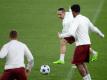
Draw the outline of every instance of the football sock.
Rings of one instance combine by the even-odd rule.
[[[64,61],[64,58],[65,54],[60,54],[60,60],[63,61]]]
[[[87,75],[83,77],[83,80],[90,80],[88,75]]]
[[[86,75],[88,76],[89,80],[92,80],[90,74]]]

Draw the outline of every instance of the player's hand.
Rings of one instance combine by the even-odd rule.
[[[105,37],[103,33],[99,33],[98,35],[102,38],[104,38]]]
[[[27,77],[28,78],[30,74],[30,71],[26,69],[25,73]]]
[[[100,37],[104,38],[104,34]]]

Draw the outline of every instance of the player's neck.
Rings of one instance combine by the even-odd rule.
[[[78,16],[79,14],[80,13],[75,13],[74,17]]]

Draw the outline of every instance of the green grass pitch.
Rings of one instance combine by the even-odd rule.
[[[97,26],[103,31],[106,37],[107,34],[107,0],[0,0],[0,47],[9,40],[8,38],[8,34],[11,29],[16,29],[19,33],[19,40],[26,43],[28,45],[32,52],[34,56],[35,60],[35,65],[33,69],[29,78],[29,80],[71,80],[71,77],[73,78],[72,80],[82,80],[82,79],[77,70],[75,72],[73,76],[72,77],[71,66],[70,62],[71,60],[72,55],[73,57],[74,45],[69,45],[67,48],[67,53],[65,59],[66,62],[65,65],[54,65],[52,62],[58,59],[59,55],[59,40],[57,37],[57,32],[61,31],[62,27],[61,23],[57,17],[56,12],[58,7],[64,7],[67,9],[71,4],[78,3],[81,5],[81,13],[84,15],[89,17],[94,23]],[[105,37],[104,39],[99,38],[96,34],[92,34],[91,37],[92,43],[92,47],[99,52],[99,58],[97,62],[95,62],[88,64],[88,67],[92,77],[92,80],[107,80],[107,46],[106,41],[107,43],[107,38]],[[42,64],[48,64],[51,68],[51,73],[48,75],[41,75],[39,69]],[[0,73],[3,72],[3,68],[4,66],[5,60],[0,60]]]

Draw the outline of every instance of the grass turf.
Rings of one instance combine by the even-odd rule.
[[[8,41],[8,34],[11,29],[16,29],[19,33],[19,40],[26,43],[28,45],[32,52],[35,58],[35,65],[29,78],[29,80],[66,80],[67,77],[71,67],[70,61],[73,54],[72,54],[74,49],[74,45],[69,45],[67,51],[67,53],[65,59],[66,62],[65,65],[55,65],[51,63],[59,58],[59,40],[57,37],[57,32],[61,31],[62,27],[61,23],[57,18],[56,12],[58,7],[65,7],[67,10],[69,6],[74,3],[78,3],[80,4],[82,9],[81,12],[83,15],[88,16],[93,22],[93,17],[95,16],[97,8],[102,1],[103,0],[71,0],[45,0],[0,0],[0,46],[1,46]],[[107,46],[106,43],[107,39],[101,39],[94,34],[92,36],[91,34],[92,42],[92,47],[99,52],[99,59],[97,62],[91,63],[88,66],[93,80],[106,80],[107,78],[107,66],[106,62],[107,60],[106,55],[107,57],[106,50]],[[107,1],[105,0],[100,13],[95,23],[104,33],[105,35],[107,34],[106,27],[107,9],[106,11],[107,5]],[[39,69],[42,64],[48,64],[51,68],[51,73],[48,75],[41,75]],[[76,80],[80,80],[81,78],[78,72],[79,71],[76,71],[74,76],[72,77]],[[5,60],[0,60],[0,72],[3,72],[3,68]]]

